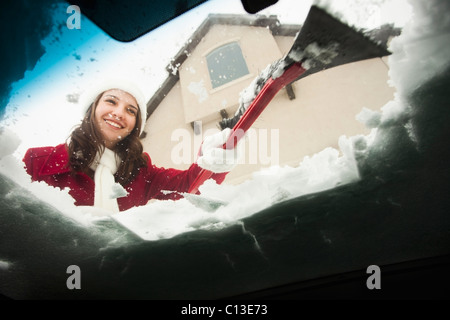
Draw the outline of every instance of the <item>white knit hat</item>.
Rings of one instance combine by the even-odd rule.
[[[121,79],[106,79],[98,82],[91,86],[81,95],[80,102],[84,116],[90,106],[94,101],[97,96],[101,93],[113,89],[119,89],[128,93],[133,96],[136,100],[141,114],[141,133],[143,132],[145,125],[147,117],[147,108],[146,101],[144,95],[137,85],[127,80]]]

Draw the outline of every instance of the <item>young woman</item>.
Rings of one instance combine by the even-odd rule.
[[[105,90],[101,90],[89,107],[81,124],[74,130],[66,143],[53,147],[41,147],[28,149],[24,157],[25,168],[33,181],[43,181],[52,186],[62,188],[69,188],[69,193],[75,200],[75,206],[94,206],[112,213],[126,210],[134,206],[144,205],[151,199],[177,199],[181,197],[180,193],[186,192],[202,168],[215,172],[212,178],[220,184],[237,162],[236,156],[228,154],[220,147],[229,135],[229,131],[222,131],[202,146],[202,156],[186,170],[158,168],[152,162],[148,154],[144,153],[139,137],[143,130],[146,118],[146,103],[137,87],[122,84],[119,86],[111,86]],[[222,161],[226,157],[227,161]]]

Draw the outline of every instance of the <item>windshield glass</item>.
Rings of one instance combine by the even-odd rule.
[[[162,84],[167,76],[166,67],[210,14],[235,14],[252,16],[245,12],[240,1],[217,1],[208,2],[160,27],[130,43],[125,43],[114,40],[81,14],[79,21],[79,30],[73,23],[73,12],[67,13],[68,5],[65,1],[56,2],[44,9],[51,28],[46,36],[41,40],[42,54],[32,66],[27,70],[22,78],[10,83],[11,87],[6,106],[3,110],[2,125],[7,126],[18,135],[22,142],[18,150],[22,152],[32,146],[52,145],[61,142],[80,121],[80,111],[77,105],[78,99],[88,85],[92,83],[103,74],[119,76],[132,74],[144,86],[147,98],[151,97]],[[401,25],[408,15],[394,18],[396,10],[389,8],[394,5],[387,1],[384,9],[380,11],[379,1],[369,1],[370,5],[350,10],[341,4],[341,9],[347,10],[349,20],[364,27],[375,28],[383,24],[396,21]],[[279,1],[281,2],[260,12],[261,15],[276,15],[281,24],[301,24],[307,14],[312,1]],[[369,16],[370,20],[365,20],[364,16]]]
[[[240,274],[240,280],[213,297],[219,298],[274,285],[347,271],[330,263],[319,266],[314,262],[305,265],[301,277],[296,270],[304,256],[295,255],[296,262],[290,265],[291,246],[284,248],[284,235],[314,257],[314,250],[323,253],[344,238],[343,242],[358,245],[340,227],[351,228],[352,223],[342,217],[352,209],[379,205],[397,209],[405,205],[395,193],[365,199],[376,190],[396,190],[377,188],[421,161],[408,161],[424,150],[409,99],[418,89],[448,67],[448,51],[439,39],[447,39],[445,19],[439,19],[439,10],[399,0],[306,1],[282,0],[255,15],[247,13],[239,0],[209,0],[131,42],[116,41],[83,14],[83,10],[64,1],[48,1],[43,6],[29,8],[30,20],[37,22],[34,31],[22,19],[15,31],[25,39],[20,43],[10,42],[2,83],[0,130],[0,169],[5,221],[10,221],[16,232],[2,246],[5,269],[13,265],[12,243],[27,236],[29,229],[37,230],[35,242],[59,251],[57,242],[68,232],[76,234],[66,245],[75,251],[98,257],[107,270],[109,261],[122,259],[120,250],[130,247],[153,250],[150,259],[132,251],[132,257],[152,265],[161,254],[175,265],[179,260],[165,256],[164,249],[175,248],[182,259],[191,261],[176,244],[180,241],[194,251],[197,245],[205,252],[209,252],[202,239],[214,248],[213,262]],[[111,130],[127,128],[129,135],[141,123],[139,158],[147,164],[137,168],[122,165],[130,150],[115,151],[109,160],[118,162],[113,171],[112,193],[102,197],[116,200],[120,211],[109,212],[95,206],[97,169],[106,167],[93,149],[89,165],[75,172],[64,144],[74,140],[73,133],[87,116],[97,117],[96,112],[111,102],[100,97],[92,113],[88,109],[103,88],[116,79],[133,82],[143,95],[142,99],[113,96],[118,101],[127,101],[127,113],[137,101],[142,122],[135,113],[127,114],[134,126],[105,110],[100,122]],[[344,43],[315,41],[296,47],[302,28],[313,5],[341,24],[370,40],[383,54],[341,62],[340,58],[351,56]],[[214,162],[213,152],[205,156],[209,143],[222,148],[223,129],[233,127],[250,108],[264,87],[274,83],[278,86],[263,112],[256,115],[237,147],[241,157],[224,170]],[[214,178],[201,183],[197,192],[170,186],[180,172],[189,172],[189,184],[205,170],[214,172]],[[259,272],[269,272],[269,263],[279,258],[281,273],[263,284],[251,278],[247,290],[242,280]],[[35,162],[25,170],[23,160],[31,149]],[[309,248],[301,241],[309,233],[318,246]],[[294,64],[297,68],[295,78],[283,82]],[[426,18],[430,11],[442,25],[435,26]],[[277,208],[291,205],[296,209],[278,214]],[[363,238],[369,226],[354,231]],[[328,227],[318,227],[317,218],[328,222]],[[73,188],[82,179],[86,188]],[[118,261],[123,268],[133,259]],[[55,233],[46,240],[49,225]],[[212,285],[225,284],[228,279],[222,278]],[[163,297],[180,297],[163,291]],[[361,268],[355,261],[349,268]],[[356,193],[366,200],[354,199]],[[22,8],[13,8],[19,16]],[[200,288],[194,297],[202,297]],[[58,251],[62,257],[69,253]]]

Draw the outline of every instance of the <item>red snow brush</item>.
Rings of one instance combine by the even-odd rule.
[[[316,6],[312,6],[305,21],[288,54],[268,67],[258,78],[256,82],[261,84],[256,89],[255,97],[248,107],[240,106],[234,117],[225,121],[233,125],[231,134],[227,142],[223,145],[223,149],[233,149],[246,132],[253,124],[278,92],[287,85],[299,79],[314,73],[337,66],[367,59],[385,56],[391,54],[384,47],[377,44],[363,34],[350,27],[332,16],[322,9]],[[189,188],[188,193],[198,193],[198,188],[211,177],[213,173],[203,169]]]

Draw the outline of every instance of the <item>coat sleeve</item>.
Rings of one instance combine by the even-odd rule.
[[[31,176],[32,181],[38,181],[42,180],[41,173],[42,168],[46,163],[49,155],[52,151],[50,147],[48,148],[32,148],[28,149],[24,156],[23,160],[25,167],[26,172]]]
[[[147,182],[150,186],[150,198],[154,198],[162,200],[175,200],[181,198],[183,193],[188,192],[190,186],[196,178],[202,169],[197,164],[193,163],[187,170],[169,169],[154,166],[151,162],[150,156],[148,157]],[[215,180],[218,184],[222,183],[228,173],[221,173],[219,174],[214,174],[211,178]]]

